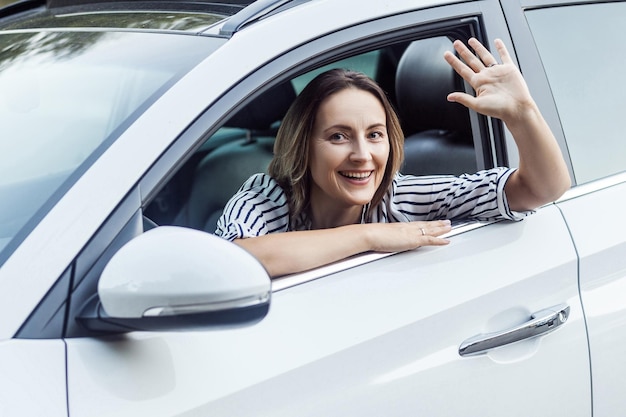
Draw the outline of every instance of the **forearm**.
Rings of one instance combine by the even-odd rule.
[[[550,129],[531,96],[525,81],[510,56],[503,42],[497,38],[494,42],[502,61],[500,65],[489,51],[473,37],[468,42],[475,51],[475,56],[461,41],[455,41],[454,46],[464,63],[449,51],[444,54],[445,60],[475,89],[476,97],[460,92],[453,92],[448,96],[448,100],[460,103],[482,114],[501,119],[512,133],[518,147],[520,158],[519,169],[509,177],[505,189],[510,209],[517,211],[529,210],[559,198],[570,186],[569,174],[557,143]]]
[[[272,234],[251,238],[235,240],[235,243],[244,248],[259,260],[267,270],[269,275],[273,277],[307,270],[337,261],[353,255],[371,250],[363,225],[353,225],[327,229],[308,231],[298,231]]]
[[[446,245],[448,241],[439,237],[451,230],[451,223],[446,220],[438,221],[358,224],[318,230],[286,232],[235,240],[234,242],[248,251],[261,262],[271,277],[300,272],[338,261],[357,254],[369,251],[396,252],[408,250],[427,245],[432,246]]]
[[[549,127],[534,103],[529,103],[521,110],[516,118],[505,122],[515,139],[519,152],[519,168],[508,180],[505,189],[510,208],[516,211],[530,210],[559,198],[571,185],[569,174],[568,170],[557,143]]]

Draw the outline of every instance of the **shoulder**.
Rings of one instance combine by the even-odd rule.
[[[263,173],[256,173],[247,179],[242,186],[239,191],[254,190],[260,190],[268,188],[278,184],[272,177],[267,174]]]
[[[266,198],[272,201],[281,203],[286,199],[286,195],[284,191],[280,186],[277,181],[267,174],[261,173],[253,175],[247,180],[244,183],[233,197],[234,200],[244,196],[248,199],[251,198]]]
[[[248,237],[258,236],[279,231],[286,231],[289,218],[288,206],[285,193],[276,181],[267,174],[255,174],[246,181],[235,195],[230,199],[217,223],[216,234],[231,240]]]

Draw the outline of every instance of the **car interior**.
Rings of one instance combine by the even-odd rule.
[[[416,175],[458,174],[477,171],[477,162],[468,110],[460,104],[449,103],[446,98],[448,92],[465,90],[463,81],[443,59],[444,50],[453,50],[450,37],[438,36],[393,45],[334,64],[330,66],[347,66],[366,73],[377,81],[388,94],[399,115],[405,136],[405,159],[401,173]],[[229,199],[250,176],[259,172],[266,172],[273,155],[273,144],[281,119],[297,95],[302,78],[311,79],[319,70],[281,84],[261,94],[233,116],[193,154],[145,209],[144,215],[158,225],[178,225],[211,232],[215,231],[217,221]]]

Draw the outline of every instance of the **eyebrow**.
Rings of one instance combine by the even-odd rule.
[[[340,124],[335,124],[323,130],[323,132],[327,133],[327,132],[338,129],[347,130],[353,130],[351,126]],[[371,130],[377,128],[381,128],[387,129],[387,127],[385,123],[374,123],[366,128],[366,130]]]

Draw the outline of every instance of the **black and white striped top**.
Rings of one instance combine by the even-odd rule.
[[[363,223],[417,221],[444,219],[463,219],[492,220],[499,219],[520,220],[532,212],[510,212],[504,191],[504,186],[513,169],[505,168],[495,168],[472,174],[466,174],[459,176],[415,176],[396,174],[389,190],[378,205],[372,208],[364,207]],[[222,215],[218,221],[215,234],[229,240],[258,236],[273,233],[309,229],[311,224],[304,213],[297,219],[290,218],[286,195],[276,181],[266,174],[256,174],[249,178],[227,204]]]

